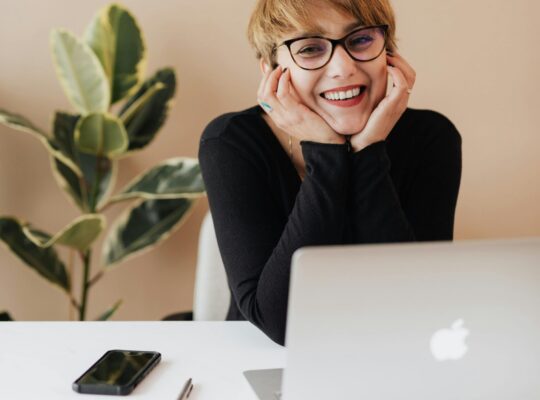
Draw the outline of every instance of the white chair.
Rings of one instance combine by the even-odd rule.
[[[199,236],[198,255],[196,270],[194,293],[193,320],[198,321],[208,321],[225,320],[231,298],[224,267],[219,250],[215,233],[213,222],[210,211],[205,216],[202,223]]]

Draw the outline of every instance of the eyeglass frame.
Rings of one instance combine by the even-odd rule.
[[[381,25],[366,26],[355,29],[339,39],[332,39],[317,35],[301,37],[289,39],[274,47],[274,52],[276,52],[278,48],[284,45],[287,46],[290,55],[295,64],[300,68],[304,70],[311,71],[322,69],[329,63],[333,56],[336,46],[340,45],[353,60],[360,62],[369,62],[379,57],[386,47],[388,38],[387,32],[390,25],[383,24]],[[331,44],[331,51],[328,60],[321,66],[313,69],[300,66],[293,55],[290,45],[299,40],[303,40],[305,39],[323,39],[329,41]],[[384,35],[384,44],[380,52],[374,57],[368,60],[359,60],[352,55],[346,45],[346,39],[352,35],[362,30],[368,29],[372,29],[375,28],[382,28]]]

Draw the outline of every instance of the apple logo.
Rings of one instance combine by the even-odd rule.
[[[468,348],[465,344],[465,340],[469,333],[467,329],[463,327],[464,323],[464,319],[459,319],[452,323],[451,329],[442,329],[437,331],[432,335],[430,345],[431,353],[437,361],[454,360],[460,359],[467,353]]]

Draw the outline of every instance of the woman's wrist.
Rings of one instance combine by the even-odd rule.
[[[322,136],[317,137],[311,136],[305,136],[299,139],[300,143],[305,141],[310,142],[314,142],[324,144],[337,144],[341,145],[346,143],[346,138],[340,135],[336,134],[333,135],[335,136]]]
[[[332,144],[345,144],[346,142],[346,138],[340,135],[335,135],[335,137],[328,138],[325,142],[325,143]]]
[[[364,149],[370,145],[372,143],[366,140],[350,140],[350,142],[351,152],[355,153],[360,151]]]

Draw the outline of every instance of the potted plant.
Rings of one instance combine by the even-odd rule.
[[[174,69],[162,68],[145,80],[146,48],[141,31],[135,19],[128,10],[118,4],[111,4],[100,10],[88,26],[82,40],[63,28],[51,31],[50,44],[57,76],[66,95],[76,111],[71,113],[56,110],[50,132],[39,128],[23,116],[0,109],[0,122],[18,131],[33,134],[49,152],[54,179],[79,209],[82,214],[54,235],[14,216],[0,216],[0,241],[22,261],[65,293],[77,311],[79,320],[87,319],[88,292],[110,268],[164,240],[184,222],[196,199],[205,195],[198,159],[181,157],[166,160],[133,179],[131,183],[113,195],[119,159],[131,156],[145,148],[153,141],[166,119],[170,102],[174,95],[176,82]],[[101,252],[101,270],[95,275],[90,277],[90,266],[94,256],[96,239],[106,228],[106,219],[103,212],[110,205],[134,200],[110,227]],[[58,246],[66,246],[77,253],[83,269],[80,296],[75,298],[69,273],[57,250]],[[97,318],[107,320],[120,305],[119,301]],[[0,320],[10,320],[9,313],[0,313]]]

